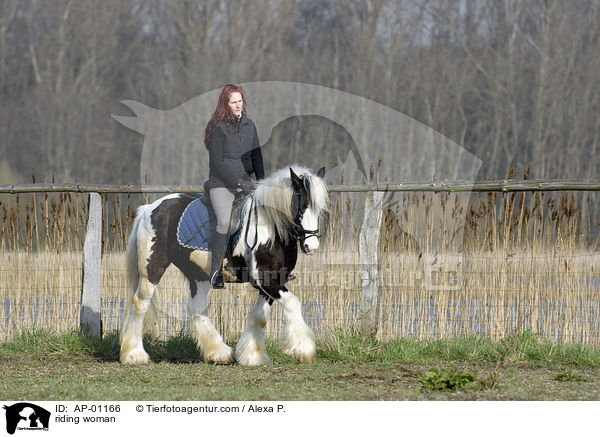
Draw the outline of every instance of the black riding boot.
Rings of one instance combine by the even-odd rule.
[[[212,288],[224,288],[224,281],[222,268],[222,264],[226,248],[228,237],[228,235],[215,232],[213,238],[212,245],[212,249],[211,280],[211,284]]]

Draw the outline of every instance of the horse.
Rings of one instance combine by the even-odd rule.
[[[120,337],[120,362],[126,364],[149,363],[149,357],[143,346],[143,332],[152,326],[156,311],[154,300],[156,287],[168,266],[173,263],[189,281],[189,296],[187,304],[193,336],[205,363],[217,364],[266,365],[272,362],[265,352],[265,329],[275,300],[283,306],[284,325],[280,337],[282,351],[303,363],[313,363],[316,353],[314,335],[302,317],[300,300],[284,286],[297,261],[299,246],[306,255],[312,255],[319,247],[319,217],[329,210],[329,196],[324,179],[325,167],[316,172],[300,166],[294,165],[277,171],[269,177],[257,182],[254,188],[242,202],[242,235],[226,255],[230,269],[240,282],[249,282],[258,292],[257,300],[247,316],[247,326],[236,345],[235,350],[228,346],[207,316],[210,266],[210,252],[191,249],[180,244],[176,237],[177,228],[180,217],[194,197],[184,194],[171,194],[138,208],[126,248],[128,280],[130,292],[126,300],[125,315]]]

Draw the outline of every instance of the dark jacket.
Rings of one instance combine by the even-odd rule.
[[[240,183],[250,180],[250,175],[254,173],[257,180],[264,179],[264,166],[256,127],[253,121],[249,119],[242,113],[240,120],[230,124],[224,121],[216,125],[211,134],[209,150],[209,178],[208,182],[209,188],[224,187],[233,190],[240,187]]]

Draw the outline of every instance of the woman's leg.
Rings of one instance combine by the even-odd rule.
[[[222,271],[222,263],[224,256],[228,239],[228,232],[231,213],[234,196],[227,188],[214,188],[210,190],[210,198],[217,220],[216,232],[213,238],[212,245],[211,287],[215,288],[224,288],[224,283]]]

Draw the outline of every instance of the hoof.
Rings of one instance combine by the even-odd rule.
[[[122,364],[146,364],[150,362],[149,356],[144,349],[136,349],[129,352],[121,352],[120,360]]]
[[[306,350],[301,353],[295,353],[294,356],[297,360],[301,363],[309,364],[314,362],[316,355],[316,348],[312,344],[312,349]]]
[[[314,343],[307,343],[303,345],[296,345],[292,348],[283,349],[283,352],[294,357],[301,363],[313,363],[315,359],[316,355],[316,349]]]
[[[302,363],[310,363],[314,362],[316,355],[316,349],[313,332],[308,329],[309,328],[293,330],[288,326],[287,326],[282,333],[280,340],[280,345],[283,352],[288,355],[292,356]]]
[[[238,364],[245,366],[251,366],[272,365],[272,360],[265,354],[257,354],[253,355],[246,355],[238,356],[237,359]]]
[[[232,348],[224,344],[224,347],[218,350],[208,353],[204,353],[204,362],[221,365],[234,364],[235,360],[234,352]]]
[[[272,365],[272,360],[264,352],[258,345],[254,345],[254,347],[236,347],[236,360],[240,365],[249,366]]]

